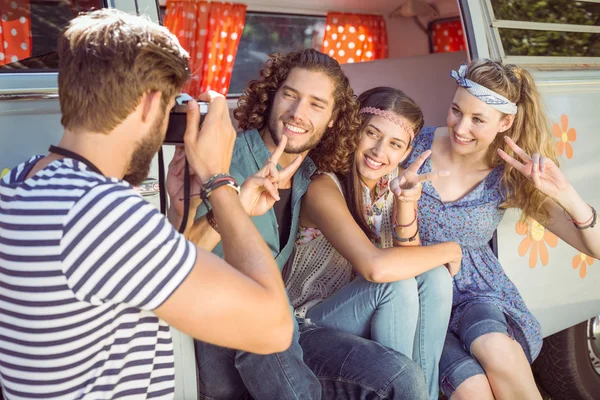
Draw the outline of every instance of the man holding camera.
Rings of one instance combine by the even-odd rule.
[[[290,344],[293,325],[281,276],[271,252],[240,203],[237,182],[228,174],[235,136],[224,97],[207,93],[200,99],[211,103],[200,133],[198,103],[190,100],[184,150],[180,150],[169,171],[169,192],[172,202],[168,220],[132,189],[147,176],[151,160],[163,142],[168,122],[168,113],[188,76],[188,55],[167,30],[142,18],[107,9],[80,15],[71,22],[59,40],[59,91],[64,133],[59,145],[50,147],[48,156],[36,156],[11,170],[0,182],[0,381],[6,398],[173,398],[174,388],[174,359],[169,324],[202,341],[262,354],[284,351]],[[196,246],[173,228],[180,225],[182,176],[175,168],[185,156],[211,205],[223,236],[224,260]],[[262,192],[260,177],[250,179],[244,193]],[[192,197],[192,207],[199,206],[198,197]]]
[[[292,254],[297,231],[301,200],[317,167],[308,156],[309,152],[328,152],[348,131],[359,128],[358,105],[348,81],[338,63],[327,55],[311,49],[300,52],[271,56],[259,80],[251,82],[239,101],[235,116],[244,132],[236,139],[231,174],[239,181],[257,175],[271,182],[277,191],[273,195],[271,190],[241,196],[244,207],[265,239],[281,271]],[[341,332],[317,326],[306,320],[298,319],[292,343],[288,350],[267,356],[227,348],[198,341],[196,347],[202,398],[218,400],[241,399],[247,392],[256,400],[311,399],[427,399],[427,393],[423,373],[411,360],[375,342]],[[228,254],[223,244],[227,234],[222,231],[220,217],[203,204],[198,211],[198,219],[191,233],[205,249],[212,249],[219,255]],[[253,311],[254,316],[262,315],[268,311],[258,308]],[[277,164],[284,169],[278,172]]]

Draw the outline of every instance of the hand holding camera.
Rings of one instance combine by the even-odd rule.
[[[223,173],[227,174],[230,166],[236,134],[231,121],[225,97],[215,92],[210,91],[201,95],[199,100],[209,102],[209,109],[200,128],[200,111],[197,103],[194,99],[187,102],[188,109],[187,113],[185,134],[184,135],[185,153],[191,169],[199,178],[202,183],[206,183],[213,176]]]

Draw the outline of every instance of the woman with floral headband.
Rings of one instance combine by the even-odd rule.
[[[418,223],[422,245],[430,245],[455,239],[464,249],[461,270],[454,278],[453,306],[449,329],[440,364],[440,387],[451,400],[470,399],[486,400],[499,399],[541,399],[529,365],[538,355],[542,345],[541,326],[527,308],[517,289],[505,274],[497,258],[488,244],[508,207],[522,209],[521,219],[533,217],[573,247],[596,258],[600,258],[600,229],[596,228],[597,213],[577,193],[558,168],[548,124],[532,76],[517,65],[504,65],[488,60],[478,60],[451,73],[458,84],[447,118],[447,127],[424,128],[414,141],[414,150],[406,163],[415,162],[431,150],[431,156],[420,168],[421,174],[439,168],[450,172],[447,178],[423,184]]]
[[[380,86],[363,93],[359,98],[362,127],[352,135],[348,153],[341,154],[339,148],[331,149],[337,156],[312,153],[312,157],[321,173],[314,177],[302,203],[295,257],[286,274],[288,294],[297,314],[325,326],[375,340],[410,357],[418,363],[424,371],[431,399],[438,399],[438,367],[450,316],[452,289],[451,276],[457,274],[462,254],[460,246],[453,242],[424,247],[418,246],[417,205],[422,181],[434,179],[445,174],[436,172],[420,176],[416,172],[428,156],[427,151],[413,162],[412,166],[404,170],[398,166],[410,153],[414,135],[423,127],[423,116],[420,108],[400,90]]]

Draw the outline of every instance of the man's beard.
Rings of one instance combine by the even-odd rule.
[[[327,128],[327,126],[320,131],[315,130],[309,139],[308,142],[300,146],[295,147],[291,144],[289,139],[285,149],[285,153],[292,154],[301,154],[314,148],[318,145],[322,138]],[[269,117],[269,122],[267,128],[270,135],[272,139],[276,146],[278,146],[280,142],[280,138],[277,135],[277,126],[278,120],[273,120]]]
[[[147,138],[141,140],[138,144],[132,155],[127,171],[123,179],[133,186],[138,186],[148,177],[152,160],[162,145],[163,137],[162,127],[165,114],[163,113],[153,123],[150,134]]]

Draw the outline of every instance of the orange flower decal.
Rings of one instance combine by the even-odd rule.
[[[531,269],[536,267],[538,258],[538,254],[543,265],[546,266],[548,264],[549,258],[548,250],[546,244],[554,248],[558,243],[558,237],[549,231],[543,226],[533,219],[529,218],[526,223],[521,222],[519,221],[516,226],[516,232],[520,235],[527,235],[522,241],[518,248],[518,254],[523,257],[531,249],[529,256],[529,265]]]
[[[576,142],[576,129],[568,127],[568,117],[564,113],[561,117],[561,123],[560,127],[557,123],[554,123],[552,129],[555,137],[559,139],[556,144],[557,155],[562,157],[563,151],[566,153],[566,157],[570,160],[573,156],[573,148],[570,142]]]
[[[1,178],[9,172],[11,171],[7,168],[4,168],[0,173],[0,178]]]
[[[577,255],[573,258],[572,263],[573,269],[575,269],[580,268],[579,273],[581,279],[585,278],[587,273],[587,266],[592,265],[594,261],[594,259],[593,258],[583,253],[579,253],[579,255]]]

